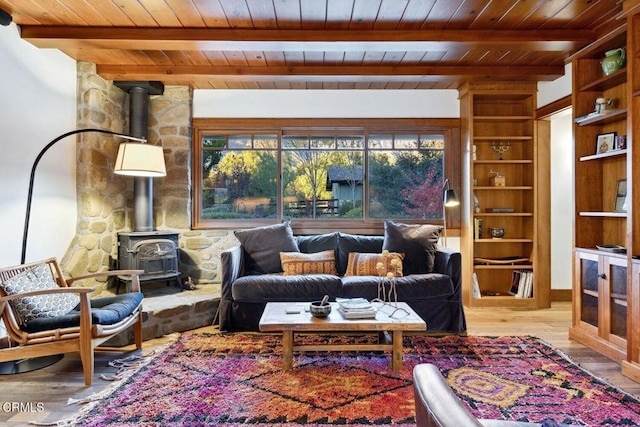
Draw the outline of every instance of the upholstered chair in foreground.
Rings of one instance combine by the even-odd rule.
[[[414,381],[416,420],[418,427],[471,427],[480,426],[491,427],[548,426],[559,425],[554,423],[544,424],[498,420],[480,420],[475,418],[467,409],[449,386],[437,367],[432,364],[420,364],[415,366],[413,373]]]
[[[55,257],[46,260],[0,269],[0,316],[5,325],[11,346],[0,350],[0,362],[75,352],[80,352],[86,386],[91,384],[94,371],[94,348],[133,325],[134,341],[139,350],[142,346],[142,296],[138,276],[143,270],[115,270],[65,279]],[[94,288],[70,286],[72,282],[102,276],[131,276],[131,292],[125,294],[91,299],[89,294]]]

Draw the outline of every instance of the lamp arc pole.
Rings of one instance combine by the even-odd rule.
[[[77,129],[63,134],[57,137],[47,144],[39,153],[36,157],[31,170],[28,190],[27,201],[24,225],[22,242],[21,259],[20,263],[24,265],[26,258],[26,254],[28,233],[34,185],[36,169],[40,161],[46,152],[54,145],[61,140],[65,138],[76,134],[93,132],[107,134],[134,141],[145,143],[147,140],[143,138],[138,138],[112,131],[94,128],[84,128],[82,129]]]

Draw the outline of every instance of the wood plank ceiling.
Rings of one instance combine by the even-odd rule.
[[[564,73],[564,64],[569,56],[619,24],[616,20],[622,9],[620,0],[129,0],[0,0],[0,8],[11,14],[24,39],[41,48],[57,48],[75,59],[95,63],[99,74],[109,80],[152,80],[207,89],[410,89],[456,88],[466,80],[553,80]]]

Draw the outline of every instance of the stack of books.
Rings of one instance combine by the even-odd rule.
[[[513,295],[518,298],[533,298],[533,272],[530,270],[514,270],[512,274],[512,281],[511,288],[509,292],[512,296]]]
[[[345,319],[370,319],[375,318],[376,310],[370,302],[364,298],[336,298],[336,302],[338,303],[338,310],[341,312]]]

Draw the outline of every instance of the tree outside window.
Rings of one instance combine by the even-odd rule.
[[[392,219],[408,221],[442,220],[442,186],[444,179],[445,133],[385,132],[338,132],[317,131],[305,132],[300,130],[268,132],[233,131],[206,132],[201,135],[201,165],[202,181],[195,188],[200,188],[200,220],[215,220],[218,226],[228,221],[235,226],[245,221],[249,227],[261,220],[277,222],[283,220],[359,222]]]

